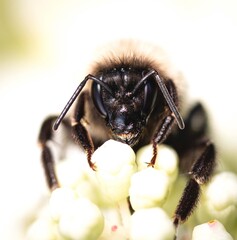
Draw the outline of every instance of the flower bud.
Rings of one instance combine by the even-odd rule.
[[[147,208],[151,207],[160,206],[164,201],[168,193],[169,187],[169,179],[167,175],[164,171],[158,170],[151,167],[149,167],[136,173],[132,176],[130,190],[129,189],[130,201],[132,206],[135,210],[143,208]]]
[[[70,205],[74,202],[75,198],[74,193],[70,188],[56,188],[51,194],[51,196],[49,202],[49,206],[50,214],[53,219],[57,221]]]
[[[237,175],[233,173],[229,172],[222,172],[213,177],[206,191],[206,198],[209,206],[210,205],[214,211],[221,211],[227,208],[232,205],[237,206]]]
[[[130,179],[133,173],[135,172],[136,168],[135,158],[135,154],[131,148],[126,144],[121,143],[113,140],[108,140],[110,141],[105,142],[101,147],[97,149],[93,155],[92,160],[96,167],[96,176],[100,185],[100,188],[104,194],[106,199],[107,198],[113,201],[117,202],[122,200],[128,197],[128,193],[130,184]]]
[[[149,239],[150,240],[173,240],[175,235],[175,229],[172,222],[170,217],[166,214],[163,209],[159,208],[149,208],[147,209],[142,209],[135,211],[131,218],[131,223],[130,240],[145,240]]]
[[[104,227],[104,219],[102,214],[98,207],[86,198],[77,198],[71,205],[67,207],[63,214],[60,217],[58,225],[59,231],[66,239],[81,240],[94,239],[98,239],[102,232]]]
[[[228,233],[224,227],[219,221],[215,220],[199,225],[194,228],[192,236],[192,240],[233,240],[233,239],[229,233]]]
[[[176,179],[178,171],[178,156],[176,152],[171,148],[169,146],[163,145],[159,145],[158,147],[157,145],[158,151],[158,153],[155,165],[154,167],[155,169],[164,170],[170,178],[171,181],[174,181]],[[141,148],[137,153],[137,159],[136,159],[138,166],[138,170],[140,170],[145,169],[152,158],[153,151],[152,146],[151,144]]]

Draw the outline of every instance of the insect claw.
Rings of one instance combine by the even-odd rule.
[[[154,164],[151,160],[150,162],[146,162],[147,166],[147,167],[151,167],[154,168],[155,162]]]
[[[91,162],[92,161],[88,161],[90,168],[94,171],[98,170],[97,169],[97,168],[96,164]]]

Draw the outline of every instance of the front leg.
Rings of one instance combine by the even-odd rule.
[[[152,168],[155,164],[157,156],[157,145],[160,144],[165,141],[171,130],[173,126],[175,118],[173,114],[174,113],[169,113],[163,120],[161,125],[156,131],[152,140],[153,152],[153,156],[148,166],[152,166]],[[178,106],[178,97],[176,88],[172,80],[167,80],[166,85],[168,91],[172,99],[176,106]],[[164,111],[165,113],[170,112],[168,106],[165,106],[165,110]]]
[[[157,145],[162,143],[166,138],[173,125],[175,119],[174,118],[171,114],[164,119],[163,123],[159,129],[156,132],[152,140],[153,154],[152,158],[148,166],[150,166],[154,167],[156,161],[157,155]]]
[[[52,128],[53,124],[57,118],[56,116],[52,116],[45,119],[45,120],[42,124],[39,134],[38,138],[39,144],[42,150],[41,157],[41,159],[45,174],[48,186],[50,190],[54,190],[54,189],[59,187],[60,186],[55,170],[55,164],[53,155],[51,149],[48,145],[48,142],[53,140],[53,132]],[[63,120],[63,124],[68,130],[70,126],[67,120]]]
[[[82,122],[85,114],[85,106],[86,98],[88,97],[88,93],[87,92],[83,92],[79,97],[79,99],[75,109],[75,113],[73,117],[72,128],[72,133],[74,141],[82,146],[86,152],[87,156],[87,160],[90,167],[94,170],[95,170],[95,165],[91,162],[91,158],[94,151],[94,145],[90,136],[87,130],[84,126]]]

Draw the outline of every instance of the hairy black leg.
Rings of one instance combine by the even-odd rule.
[[[156,131],[152,140],[153,152],[153,156],[149,164],[149,166],[154,166],[155,164],[156,159],[157,155],[157,145],[160,144],[165,141],[171,130],[175,119],[171,112],[170,114],[169,112],[168,116],[165,117],[160,127]],[[166,86],[176,106],[178,106],[178,97],[176,88],[172,80],[167,80],[166,82]],[[170,110],[167,110],[164,112],[168,111]]]
[[[190,179],[186,185],[181,198],[175,212],[174,219],[174,224],[176,228],[182,222],[186,221],[195,208],[198,202],[201,190],[200,187],[202,184],[206,184],[213,173],[215,165],[215,149],[214,144],[209,141],[205,141],[207,142],[200,144],[203,146],[205,143],[204,149],[202,153],[199,158],[195,161],[189,173],[190,175]]]
[[[42,125],[39,134],[38,139],[40,147],[42,148],[41,159],[45,173],[46,178],[48,186],[52,191],[54,189],[60,186],[55,172],[55,165],[53,156],[51,150],[47,145],[48,141],[52,140],[53,134],[52,126],[57,117],[56,116],[52,116],[45,119],[45,120]],[[64,119],[63,124],[67,127],[69,127],[69,123],[65,120]]]
[[[79,99],[77,103],[75,111],[74,110],[75,114],[73,117],[72,130],[73,137],[76,143],[82,145],[82,146],[86,152],[87,156],[88,163],[90,167],[94,170],[95,170],[95,166],[94,165],[91,161],[91,157],[93,152],[94,152],[94,146],[91,138],[83,124],[83,119],[85,111],[85,99],[88,97],[87,92],[83,92],[79,97]],[[84,122],[86,121],[84,118]]]

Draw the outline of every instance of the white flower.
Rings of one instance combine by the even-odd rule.
[[[213,210],[218,211],[224,210],[226,208],[232,205],[233,205],[237,206],[237,175],[233,173],[229,172],[223,172],[214,176],[211,181],[206,191],[206,198]]]
[[[68,210],[68,206],[69,207],[72,205],[75,200],[75,195],[72,189],[66,188],[56,188],[51,194],[51,196],[49,200],[49,208],[50,214],[53,220],[58,221],[60,218],[64,213],[64,212]]]
[[[110,199],[115,202],[117,202],[126,199],[128,195],[130,184],[130,179],[132,175],[136,169],[135,154],[131,148],[126,144],[121,143],[113,140],[110,140],[105,143],[99,148],[97,149],[93,155],[92,160],[95,164],[96,168],[96,172],[95,172],[97,179],[99,183],[99,186],[105,197]]]
[[[178,171],[178,156],[176,152],[170,147],[165,145],[160,145],[162,146],[157,146],[158,150],[158,153],[156,161],[154,168],[157,169],[165,171],[170,178],[168,178],[172,181],[176,179]],[[151,144],[141,148],[137,153],[137,156],[136,161],[138,165],[138,170],[146,169],[147,165],[150,161],[152,157],[153,151],[152,146]]]
[[[215,220],[196,226],[193,231],[192,240],[233,240],[233,239],[229,233],[228,233],[224,227],[219,221]]]
[[[169,190],[169,179],[167,175],[164,171],[158,170],[151,167],[150,167],[136,173],[132,176],[130,189],[129,192],[131,204],[134,210],[144,208],[160,206],[164,202]]]
[[[146,209],[142,209],[138,210],[132,215],[131,220],[130,240],[172,240],[174,239],[175,231],[173,224],[170,217],[165,213],[163,209],[159,208],[150,208]]]
[[[59,232],[67,239],[79,240],[98,239],[102,232],[104,228],[104,219],[102,214],[99,208],[94,204],[87,199],[83,198],[77,198],[71,205],[66,207],[67,210],[61,216],[58,224]]]
[[[118,240],[141,240],[146,239],[153,240],[174,240],[175,230],[172,221],[172,213],[167,214],[161,207],[164,202],[164,208],[170,213],[170,204],[174,210],[173,199],[177,193],[181,195],[180,189],[174,180],[177,178],[178,168],[178,158],[176,153],[169,147],[163,145],[158,147],[158,156],[154,168],[147,167],[152,157],[152,146],[148,145],[139,150],[136,161],[134,152],[128,145],[115,141],[109,140],[93,153],[92,161],[95,165],[96,171],[91,170],[86,161],[82,168],[78,160],[68,160],[57,167],[58,178],[62,187],[54,190],[51,194],[48,204],[39,213],[36,219],[29,228],[27,234],[27,240],[48,240],[52,239],[65,240],[90,239],[107,240],[111,239]],[[198,220],[203,221],[204,217],[212,218],[215,214],[219,217],[227,212],[227,219],[232,226],[236,218],[232,211],[236,213],[237,199],[237,177],[234,173],[223,172],[213,177],[213,178],[203,195],[202,203],[197,212]],[[221,223],[216,221],[212,221],[195,227],[193,233],[193,240],[205,239],[226,240],[232,240],[231,236],[227,233]],[[130,197],[130,202],[135,212],[131,215],[126,197]],[[186,235],[180,227],[180,233]],[[165,201],[169,195],[169,201]]]
[[[63,188],[58,188],[53,191],[51,195],[50,201],[49,210],[51,214],[51,218],[58,223],[58,229],[62,236],[67,238],[76,240],[77,239],[81,240],[84,239],[95,239],[99,237],[103,230],[104,224],[104,219],[102,214],[98,207],[89,200],[88,199],[75,196],[73,191],[71,189]]]
[[[211,219],[216,218],[226,225],[232,226],[234,221],[235,223],[237,219],[236,217],[237,215],[237,174],[230,172],[222,172],[215,175],[211,180],[209,184],[204,192],[204,195],[202,203],[202,207],[198,208],[197,215],[200,221],[204,221],[208,218]]]

